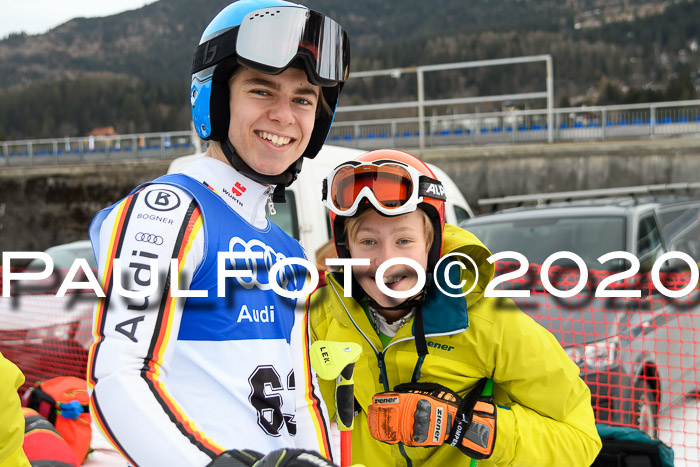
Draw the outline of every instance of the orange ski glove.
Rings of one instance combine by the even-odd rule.
[[[447,443],[458,448],[465,454],[474,459],[485,459],[491,455],[495,441],[496,431],[496,409],[490,397],[482,397],[481,392],[487,379],[483,379],[464,399],[447,388],[436,383],[408,383],[397,386],[394,391],[376,394],[373,398],[373,403],[368,409],[368,420],[370,432],[375,439],[390,444],[402,443],[407,446],[431,447]]]

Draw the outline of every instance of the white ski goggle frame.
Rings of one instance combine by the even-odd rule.
[[[350,161],[342,164],[334,169],[323,181],[322,197],[324,205],[332,212],[341,217],[351,217],[356,214],[363,200],[368,200],[378,212],[387,216],[397,216],[415,211],[424,198],[430,198],[445,201],[443,185],[437,180],[424,175],[415,168],[400,162],[388,159],[371,162]]]

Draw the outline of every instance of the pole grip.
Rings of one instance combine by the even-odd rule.
[[[354,423],[354,381],[353,376],[354,362],[346,366],[337,380],[336,389],[336,409],[338,426],[341,431],[352,430]]]

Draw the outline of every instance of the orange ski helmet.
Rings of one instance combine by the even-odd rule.
[[[414,156],[405,152],[391,149],[382,149],[365,153],[353,160],[339,165],[323,180],[323,201],[329,212],[332,231],[338,257],[343,258],[350,257],[344,230],[345,220],[358,215],[368,207],[372,207],[381,215],[389,217],[410,213],[420,208],[427,214],[434,227],[435,237],[428,255],[428,270],[432,271],[440,257],[442,246],[445,218],[445,195],[443,186],[426,164]]]

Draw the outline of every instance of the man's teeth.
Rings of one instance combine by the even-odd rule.
[[[260,132],[259,134],[261,138],[270,141],[273,145],[278,146],[282,146],[287,144],[291,141],[290,137],[279,136],[265,132]]]
[[[403,278],[400,276],[391,276],[387,277],[384,277],[384,282],[385,284],[389,284],[397,282]]]

